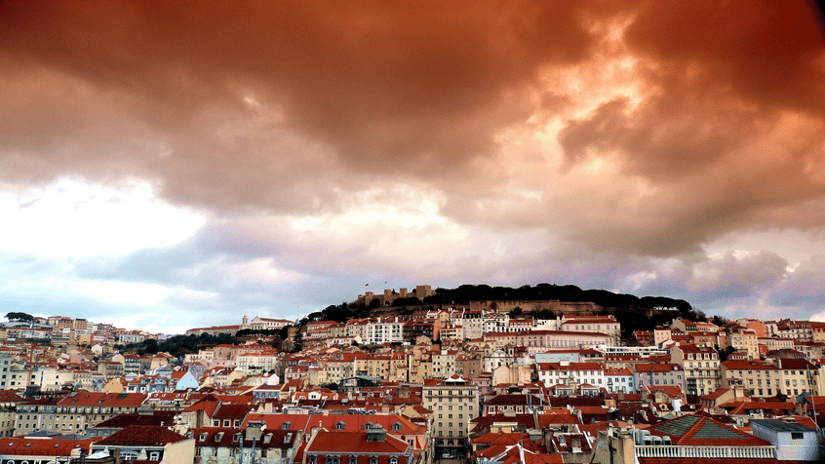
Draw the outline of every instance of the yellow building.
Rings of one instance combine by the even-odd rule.
[[[755,361],[726,361],[721,363],[720,370],[723,388],[731,388],[735,386],[742,386],[749,391],[752,397],[772,397],[783,391],[781,388],[781,378],[779,369],[775,366],[761,361]]]

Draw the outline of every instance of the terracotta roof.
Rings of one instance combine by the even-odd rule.
[[[501,455],[495,457],[496,461],[502,464],[560,464],[564,462],[561,454],[549,454],[536,451],[532,451],[518,444],[511,446]]]
[[[111,407],[139,407],[147,397],[147,394],[133,393],[105,393],[81,391],[65,397],[57,403],[61,406],[70,406],[84,407],[88,406]]]
[[[244,443],[250,446],[252,441],[243,434],[236,438],[236,434],[242,433],[240,429],[228,427],[206,427],[202,428],[195,428],[190,430],[196,446],[224,447],[237,448],[240,444],[239,437],[244,437]],[[261,438],[256,441],[256,446],[266,448],[291,448],[299,435],[297,430],[265,429],[262,433]]]
[[[674,445],[685,446],[771,446],[768,441],[738,430],[733,427],[703,416],[691,415],[686,415],[650,426],[647,430],[654,435],[670,437]]]
[[[116,446],[163,446],[169,443],[174,443],[188,439],[163,427],[155,426],[132,425],[98,442],[97,445]]]
[[[158,414],[158,411],[153,415],[143,415],[134,413],[126,414],[122,414],[101,422],[94,426],[94,428],[125,428],[131,425],[162,426],[169,426],[173,424],[175,412],[170,411],[166,414]]]
[[[542,401],[538,396],[532,395],[503,393],[484,401],[484,406],[497,405],[525,405],[529,404],[534,405],[538,405],[542,403]]]
[[[252,408],[252,406],[247,404],[229,404],[221,403],[212,416],[212,418],[219,419],[243,419],[249,412]]]
[[[766,363],[761,361],[728,360],[721,363],[726,369],[731,370],[777,370],[777,367]]]
[[[646,363],[638,363],[634,365],[634,369],[638,372],[659,372],[682,371],[683,368],[677,364],[669,363],[662,364]]]
[[[9,456],[21,455],[46,456],[69,456],[74,448],[82,448],[88,452],[91,444],[99,440],[99,438],[92,438],[79,440],[65,439],[52,439],[17,437],[11,437],[9,438],[0,438],[0,448],[4,457]]]
[[[368,433],[363,431],[357,432],[346,432],[321,430],[308,445],[304,453],[346,455],[352,454],[367,455],[375,453],[403,455],[409,446],[407,442],[388,434],[383,441],[367,441]]]

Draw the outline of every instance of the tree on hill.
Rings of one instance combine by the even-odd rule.
[[[612,308],[633,306],[648,309],[674,309],[684,312],[689,312],[692,308],[687,301],[660,296],[650,296],[638,297],[634,295],[617,293],[598,289],[585,290],[573,285],[559,285],[543,283],[534,286],[525,285],[518,288],[498,287],[491,287],[487,285],[462,285],[455,289],[436,288],[437,297],[432,299],[449,304],[468,304],[472,301],[519,300],[557,300],[565,302],[592,302],[603,307]]]
[[[6,314],[7,320],[14,322],[32,322],[36,319],[34,317],[26,313],[18,312],[10,312]]]

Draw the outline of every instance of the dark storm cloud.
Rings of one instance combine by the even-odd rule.
[[[800,303],[810,296],[780,277],[788,260],[770,251],[745,257],[729,253],[716,262],[705,255],[706,244],[725,234],[777,228],[821,229],[825,189],[825,40],[808,4],[800,2],[601,2],[205,2],[183,1],[41,2],[5,1],[0,8],[0,181],[21,188],[70,176],[115,186],[130,177],[151,182],[167,202],[194,207],[213,218],[197,236],[172,248],[143,250],[127,256],[86,258],[76,268],[85,279],[128,280],[221,293],[206,305],[228,311],[234,300],[259,309],[270,299],[302,289],[316,295],[337,278],[351,284],[365,275],[389,274],[413,281],[519,283],[549,280],[622,290],[634,286],[686,298],[736,300],[781,287],[781,301]],[[276,284],[235,274],[260,258],[286,277]],[[816,281],[801,278],[821,263],[812,261],[786,280],[816,289]],[[675,260],[664,273],[656,260]]]

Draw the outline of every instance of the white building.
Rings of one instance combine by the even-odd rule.
[[[604,374],[606,382],[606,387],[609,393],[616,393],[620,392],[627,393],[637,393],[637,388],[633,374],[629,369],[623,368],[621,369],[605,369]]]
[[[370,344],[399,343],[403,342],[403,329],[405,322],[400,320],[397,317],[393,318],[379,318],[377,321],[366,323],[366,334],[365,343]]]
[[[592,362],[586,362],[576,363],[563,361],[559,363],[540,363],[536,365],[538,376],[538,380],[544,383],[546,387],[550,387],[560,384],[567,384],[569,380],[573,380],[577,384],[588,384],[597,387],[606,387],[605,369],[601,364]]]
[[[753,430],[753,435],[768,441],[777,448],[776,457],[778,461],[809,461],[820,462],[819,444],[815,430],[791,420],[787,421],[772,419],[753,419],[749,422]]]

